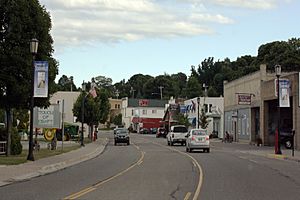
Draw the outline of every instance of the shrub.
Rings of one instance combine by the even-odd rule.
[[[21,138],[17,131],[18,130],[14,128],[12,129],[11,142],[11,154],[14,155],[18,155],[22,153],[22,149]]]

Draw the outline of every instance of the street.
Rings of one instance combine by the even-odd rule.
[[[184,146],[167,146],[166,138],[155,138],[155,135],[149,135],[131,134],[131,145],[123,145],[113,146],[113,132],[100,133],[100,137],[109,137],[109,142],[104,152],[96,158],[48,175],[42,176],[23,182],[11,184],[0,188],[1,199],[102,199],[127,199],[138,200],[143,199],[147,200],[160,199],[196,199],[211,200],[226,199],[231,200],[252,199],[273,199],[299,199],[300,193],[300,170],[298,162],[274,159],[247,153],[249,149],[258,148],[243,144],[236,144],[222,143],[216,140],[211,142],[211,153],[196,152],[186,154]]]

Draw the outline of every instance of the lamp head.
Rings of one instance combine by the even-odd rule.
[[[35,38],[33,38],[30,42],[30,51],[33,55],[37,54],[38,46],[38,40]]]
[[[275,70],[276,76],[280,76],[281,74],[281,66],[279,65],[275,65]]]

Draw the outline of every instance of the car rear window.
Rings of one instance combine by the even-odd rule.
[[[192,133],[192,135],[204,135],[202,136],[207,135],[207,131],[205,130],[193,130]]]
[[[174,127],[173,132],[176,132],[174,133],[179,132],[188,132],[187,128],[185,127]]]
[[[117,130],[117,133],[120,134],[126,134],[127,132],[127,130],[125,129],[124,129]]]

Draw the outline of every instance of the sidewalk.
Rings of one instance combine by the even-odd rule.
[[[30,179],[34,177],[40,176],[54,172],[65,168],[79,163],[90,159],[95,157],[102,153],[105,148],[106,144],[108,143],[108,139],[99,138],[96,142],[94,142],[87,144],[83,147],[73,151],[66,153],[34,161],[29,161],[23,164],[17,165],[0,165],[0,187],[6,185],[10,184],[14,182],[22,181]]]
[[[290,149],[286,149],[285,147],[281,146],[281,150],[282,154],[281,155],[275,154],[275,147],[267,146],[262,146],[250,145],[249,142],[240,142],[224,143],[219,139],[211,139],[212,143],[219,144],[218,146],[227,147],[225,148],[230,148],[241,153],[250,154],[259,156],[263,156],[269,158],[283,160],[287,160],[294,161],[300,163],[300,153],[299,149],[294,151],[294,156],[292,156],[292,150]]]
[[[283,148],[281,150],[282,154],[280,155],[275,153],[274,147],[268,147],[264,146],[260,147],[257,147],[261,149],[253,150],[242,150],[238,152],[255,155],[262,156],[275,159],[283,160],[287,160],[294,161],[300,163],[300,151],[296,150],[294,152],[294,156],[292,156],[292,150]]]

